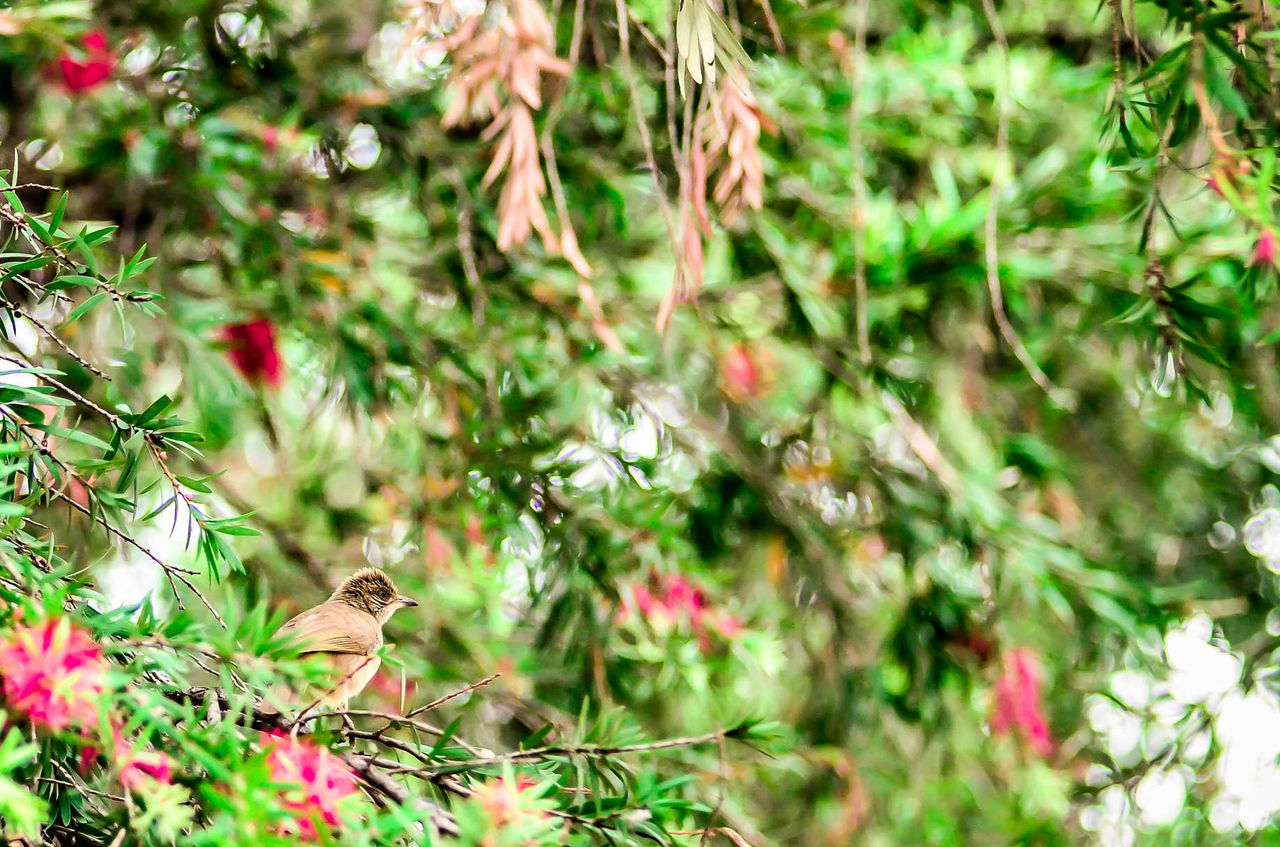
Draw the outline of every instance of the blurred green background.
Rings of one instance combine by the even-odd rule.
[[[750,844],[1280,844],[1280,706],[1272,681],[1280,622],[1280,392],[1273,199],[1279,111],[1273,3],[728,0],[574,0],[56,2],[0,3],[0,156],[27,212],[52,214],[66,189],[65,228],[117,227],[98,255],[155,257],[136,284],[160,297],[146,315],[87,287],[50,299],[6,274],[5,346],[109,408],[166,395],[203,440],[200,456],[171,456],[184,481],[226,470],[196,498],[218,517],[247,512],[261,536],[226,539],[242,563],[227,568],[218,602],[301,611],[356,567],[378,565],[423,604],[388,624],[389,658],[361,705],[396,710],[501,670],[504,675],[460,710],[472,739],[499,747],[619,706],[648,737],[693,735],[756,716],[785,728],[776,750],[706,750],[687,765],[710,826],[729,826]],[[160,567],[57,506],[41,517],[114,607],[149,600],[158,619],[180,614]],[[161,558],[208,570],[162,486],[139,494],[131,527]],[[117,374],[110,384],[81,367],[36,322]],[[719,71],[695,79],[705,33]],[[61,427],[89,428],[76,405],[57,411]]]

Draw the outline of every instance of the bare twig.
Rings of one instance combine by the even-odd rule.
[[[757,0],[762,10],[776,50],[780,53],[786,53],[786,47],[775,15],[772,8],[770,0]]]
[[[628,5],[627,8],[627,14],[630,21],[647,43],[651,46],[661,59],[665,65],[672,62],[671,54],[663,47],[654,34],[635,14]]]
[[[1036,362],[1013,326],[1006,311],[999,274],[998,237],[999,196],[1002,170],[1008,157],[1010,63],[1009,46],[992,0],[983,0],[983,9],[1000,54],[1001,74],[997,86],[997,121],[996,159],[990,184],[985,231],[985,252],[986,276],[993,316],[1002,336],[1033,381],[1057,404],[1065,409],[1072,409],[1074,402],[1068,393],[1058,388]]]
[[[0,297],[0,302],[4,309],[28,321],[79,365],[95,375],[107,381],[111,381],[110,377],[89,362],[82,356],[75,351],[59,336],[51,329],[42,322],[21,308],[18,304],[14,303],[6,298]]]
[[[378,768],[371,758],[348,752],[339,755],[343,762],[367,785],[388,799],[402,805],[416,806],[429,811],[431,823],[441,835],[457,836],[459,832],[456,821],[450,814],[437,804],[420,796],[411,796],[409,789]]]
[[[871,364],[868,319],[868,294],[866,269],[867,192],[863,163],[864,148],[861,130],[861,95],[866,57],[866,34],[869,0],[857,0],[855,23],[855,40],[850,70],[851,90],[849,123],[854,203],[852,221],[854,232],[854,280],[856,333],[860,361],[864,368]]]
[[[406,714],[404,718],[412,718],[420,714],[433,710],[450,701],[490,684],[502,676],[501,672],[497,672],[479,681],[466,686],[410,711]]]
[[[1226,140],[1221,128],[1218,117],[1209,100],[1204,78],[1204,65],[1205,61],[1203,36],[1197,31],[1193,36],[1190,55],[1191,59],[1190,83],[1194,99],[1209,140],[1216,153],[1225,158],[1233,158],[1234,154]]]
[[[601,745],[549,746],[496,754],[490,757],[449,763],[454,767],[481,767],[502,762],[535,761],[561,757],[605,758],[671,749],[700,746],[717,743],[731,736],[723,730],[696,736],[668,739],[630,745],[608,746]]]
[[[641,140],[648,168],[659,204],[660,210],[675,256],[680,256],[680,243],[668,197],[662,184],[652,141],[640,97],[631,55],[627,6],[625,0],[615,0],[617,24],[619,31],[619,47],[624,74],[626,78],[633,114]]]

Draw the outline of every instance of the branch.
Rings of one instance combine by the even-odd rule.
[[[597,745],[551,746],[514,751],[468,761],[461,761],[450,764],[462,767],[482,767],[500,762],[535,761],[558,757],[608,758],[618,756],[718,743],[737,736],[737,732],[722,730],[698,736],[676,738],[630,745],[610,746]]]
[[[415,708],[406,714],[404,718],[412,718],[419,714],[433,710],[451,700],[469,693],[477,689],[488,685],[503,675],[497,672],[484,679],[441,697],[423,706]]]
[[[366,740],[375,745],[408,753],[423,764],[409,767],[392,760],[349,750],[335,753],[365,785],[366,791],[374,801],[384,805],[387,801],[429,812],[432,825],[443,835],[458,835],[456,819],[439,805],[413,792],[395,777],[411,777],[437,786],[448,793],[463,798],[472,796],[474,791],[456,777],[457,772],[492,767],[495,763],[532,761],[575,756],[604,758],[711,744],[721,744],[742,734],[740,727],[700,735],[627,745],[550,746],[454,761],[446,760],[432,767],[432,751],[397,739],[382,737],[381,732],[347,731],[343,737]],[[206,704],[208,722],[222,721],[231,710],[226,691],[209,687],[168,688],[161,685],[160,694],[173,702],[188,704]],[[570,822],[596,827],[625,813],[624,809],[599,817],[585,817],[561,810],[551,810],[550,814]],[[264,729],[279,728],[281,715],[274,713],[266,714],[256,706],[246,713],[249,728]],[[417,728],[418,722],[380,713],[355,710],[337,714],[374,717],[404,722]],[[492,681],[496,676],[469,686],[466,690],[472,690]],[[435,702],[442,703],[462,692],[456,692]]]
[[[409,789],[398,782],[388,774],[374,766],[372,759],[358,754],[348,752],[339,755],[343,762],[369,787],[383,796],[401,805],[428,810],[432,824],[441,835],[456,836],[460,833],[455,818],[437,804],[422,797],[410,797]]]
[[[1073,409],[1074,401],[1068,393],[1058,388],[1036,362],[1013,326],[1006,311],[999,274],[998,245],[998,224],[1001,169],[1008,154],[1010,63],[1008,43],[994,7],[993,0],[982,0],[982,5],[992,34],[1000,52],[1002,71],[998,82],[996,156],[990,186],[984,239],[986,274],[993,316],[1002,336],[1033,381],[1046,393],[1053,402],[1068,410]]]

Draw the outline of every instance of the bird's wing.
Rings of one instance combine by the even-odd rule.
[[[370,655],[381,645],[381,627],[372,615],[344,604],[326,602],[300,614],[289,621],[278,631],[277,635],[292,637],[300,647],[302,653],[326,652],[345,654]]]

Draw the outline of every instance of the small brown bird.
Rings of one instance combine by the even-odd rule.
[[[363,690],[379,668],[380,659],[376,654],[383,643],[382,627],[399,608],[420,605],[413,599],[400,595],[391,579],[380,569],[370,567],[359,570],[345,579],[325,602],[299,614],[283,625],[276,635],[292,636],[302,654],[323,654],[329,658],[334,672],[334,682],[304,699],[283,685],[272,688],[276,699],[293,708],[308,711],[323,707],[335,707],[340,711],[345,711],[349,700]],[[267,700],[260,709],[264,714],[276,714],[280,710]]]

